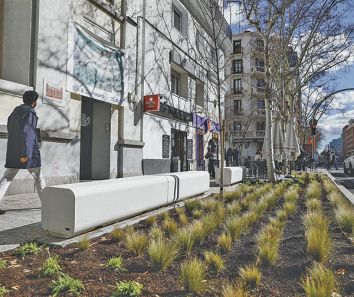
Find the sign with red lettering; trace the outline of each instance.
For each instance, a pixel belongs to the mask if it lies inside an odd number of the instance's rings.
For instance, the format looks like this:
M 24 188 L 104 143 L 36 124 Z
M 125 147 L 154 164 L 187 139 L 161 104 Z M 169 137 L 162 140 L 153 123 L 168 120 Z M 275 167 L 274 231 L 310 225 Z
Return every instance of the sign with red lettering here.
M 159 94 L 157 95 L 148 95 L 144 96 L 144 111 L 146 112 L 150 112 L 159 111 L 160 109 L 160 96 Z

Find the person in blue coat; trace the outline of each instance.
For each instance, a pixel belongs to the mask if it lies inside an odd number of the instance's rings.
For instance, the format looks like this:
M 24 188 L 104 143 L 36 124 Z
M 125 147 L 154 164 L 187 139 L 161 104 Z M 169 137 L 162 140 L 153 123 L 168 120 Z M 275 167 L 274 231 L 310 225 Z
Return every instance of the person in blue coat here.
M 23 95 L 23 104 L 16 107 L 10 115 L 8 119 L 7 127 L 8 131 L 8 138 L 6 160 L 5 168 L 7 168 L 3 176 L 0 180 L 0 203 L 1 203 L 8 188 L 14 178 L 20 169 L 27 169 L 34 179 L 37 192 L 40 198 L 42 192 L 46 186 L 42 173 L 41 166 L 41 157 L 38 143 L 37 126 L 38 118 L 34 108 L 37 106 L 38 94 L 34 91 L 26 91 Z M 5 213 L 5 211 L 0 209 L 0 215 Z

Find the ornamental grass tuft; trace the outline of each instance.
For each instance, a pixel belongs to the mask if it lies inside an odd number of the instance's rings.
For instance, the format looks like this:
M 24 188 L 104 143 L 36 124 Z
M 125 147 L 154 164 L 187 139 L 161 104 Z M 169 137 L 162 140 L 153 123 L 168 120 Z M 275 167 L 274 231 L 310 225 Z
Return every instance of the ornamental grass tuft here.
M 111 257 L 107 262 L 105 266 L 114 270 L 115 271 L 122 271 L 124 270 L 123 265 L 123 258 L 120 256 L 113 256 L 115 257 Z
M 36 255 L 40 252 L 40 248 L 39 248 L 37 243 L 35 242 L 29 242 L 22 245 L 17 249 L 16 254 L 22 258 L 28 255 Z
M 228 252 L 231 251 L 232 245 L 232 239 L 230 234 L 228 233 L 222 233 L 218 238 L 218 245 L 220 249 L 224 252 Z
M 154 270 L 157 271 L 165 270 L 177 257 L 179 251 L 175 244 L 171 241 L 166 240 L 162 239 L 157 239 L 159 240 L 153 240 L 150 244 L 148 248 L 148 252 L 151 264 L 152 264 Z
M 244 288 L 244 286 L 236 284 L 227 284 L 223 286 L 222 293 L 222 297 L 248 297 L 250 296 L 246 288 Z
M 191 251 L 196 241 L 195 234 L 192 229 L 193 228 L 189 226 L 178 230 L 175 236 L 174 237 L 174 242 L 175 240 L 177 246 L 181 249 L 181 251 L 188 255 Z
M 118 242 L 124 239 L 125 233 L 123 229 L 119 228 L 115 228 L 111 233 L 111 236 L 112 240 Z
M 143 285 L 135 281 L 121 281 L 118 283 L 116 283 L 115 288 L 115 290 L 112 296 L 113 297 L 136 297 L 141 295 L 143 287 Z
M 336 287 L 336 283 L 334 273 L 319 263 L 315 263 L 308 271 L 307 276 L 302 279 L 302 286 L 304 290 L 307 297 L 327 297 L 331 296 L 334 291 Z
M 44 262 L 41 269 L 41 274 L 45 276 L 49 276 L 58 275 L 62 270 L 59 263 L 60 258 L 57 254 L 56 256 L 49 256 Z
M 205 261 L 208 268 L 212 271 L 218 273 L 224 269 L 225 267 L 225 263 L 221 255 L 215 252 L 206 251 L 204 254 Z
M 7 266 L 7 261 L 3 259 L 0 259 L 0 269 L 5 269 Z
M 354 232 L 354 211 L 352 208 L 348 208 L 340 207 L 335 211 L 336 218 L 339 225 L 340 225 L 344 232 L 351 234 Z
M 73 278 L 66 274 L 61 274 L 58 278 L 57 280 L 53 280 L 53 281 L 50 287 L 51 287 L 52 291 L 52 296 L 55 297 L 60 295 L 63 294 L 67 296 L 70 295 L 78 296 L 81 295 L 82 291 L 84 290 L 84 286 L 81 281 Z
M 261 280 L 261 272 L 258 267 L 254 265 L 255 266 L 247 266 L 243 268 L 240 268 L 239 273 L 240 279 L 242 283 L 245 287 L 249 289 L 253 289 L 257 287 L 259 284 Z
M 181 268 L 180 277 L 181 284 L 186 292 L 191 292 L 196 293 L 201 292 L 204 288 L 204 281 L 206 273 L 206 268 L 203 262 L 196 258 L 189 260 L 181 264 Z
M 129 250 L 133 252 L 137 255 L 139 255 L 143 254 L 143 253 L 146 248 L 148 244 L 148 239 L 146 235 L 140 232 L 134 232 L 136 233 L 128 234 L 126 237 L 126 246 Z
M 77 246 L 79 250 L 84 251 L 89 249 L 90 245 L 90 239 L 86 236 L 85 236 L 78 242 Z
M 169 236 L 173 236 L 177 231 L 178 227 L 176 222 L 172 219 L 168 219 L 164 221 L 163 226 L 165 233 Z

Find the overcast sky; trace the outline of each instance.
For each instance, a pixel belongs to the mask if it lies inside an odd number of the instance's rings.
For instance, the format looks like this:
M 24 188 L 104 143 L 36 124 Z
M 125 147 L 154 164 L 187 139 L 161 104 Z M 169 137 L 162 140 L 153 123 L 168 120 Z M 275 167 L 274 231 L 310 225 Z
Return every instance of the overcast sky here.
M 354 91 L 337 94 L 333 102 L 333 106 L 335 109 L 328 114 L 322 117 L 318 125 L 323 129 L 325 133 L 323 141 L 319 145 L 319 150 L 323 149 L 325 145 L 329 143 L 332 139 L 341 137 L 342 128 L 347 124 L 350 119 L 354 119 Z M 245 21 L 242 17 L 236 4 L 232 5 L 232 11 L 231 16 L 229 7 L 226 7 L 224 13 L 226 19 L 230 24 L 230 16 L 231 18 L 231 26 L 234 33 L 238 33 L 243 31 L 248 27 Z M 354 56 L 352 62 L 347 71 L 338 71 L 335 73 L 338 77 L 336 90 L 347 88 L 354 88 Z

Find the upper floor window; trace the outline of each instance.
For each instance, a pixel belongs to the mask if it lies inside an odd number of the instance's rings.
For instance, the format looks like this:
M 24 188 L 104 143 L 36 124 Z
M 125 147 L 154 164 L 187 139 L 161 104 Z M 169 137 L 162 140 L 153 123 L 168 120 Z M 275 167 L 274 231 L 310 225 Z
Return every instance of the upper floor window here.
M 265 88 L 265 81 L 262 79 L 258 79 L 257 82 L 257 91 L 262 92 L 264 92 Z
M 241 131 L 242 127 L 242 126 L 241 122 L 237 121 L 234 121 L 233 124 L 233 130 L 239 132 Z
M 257 39 L 256 42 L 256 48 L 259 50 L 263 50 L 264 48 L 264 41 L 261 39 Z
M 265 129 L 265 121 L 259 121 L 261 122 L 257 122 L 257 131 L 264 131 Z
M 264 72 L 265 68 L 264 60 L 258 59 L 257 57 L 256 62 L 256 67 L 257 71 Z
M 243 93 L 242 92 L 242 83 L 241 79 L 235 79 L 234 82 L 234 93 L 237 94 Z
M 177 95 L 181 95 L 181 91 L 180 86 L 181 82 L 181 78 L 180 74 L 172 70 L 171 73 L 171 92 Z
M 239 114 L 241 111 L 241 100 L 234 100 L 233 103 L 233 108 L 234 114 Z
M 259 99 L 258 101 L 257 99 L 257 109 L 260 110 L 264 110 L 265 108 L 265 101 L 263 99 Z
M 241 44 L 241 40 L 235 40 L 233 43 L 233 53 L 236 54 L 240 54 L 242 51 Z
M 173 7 L 173 23 L 174 27 L 180 31 L 182 31 L 182 13 L 175 7 Z
M 233 66 L 234 70 L 234 73 L 242 73 L 243 71 L 243 61 L 241 60 L 234 60 L 234 66 L 233 64 L 234 68 Z

